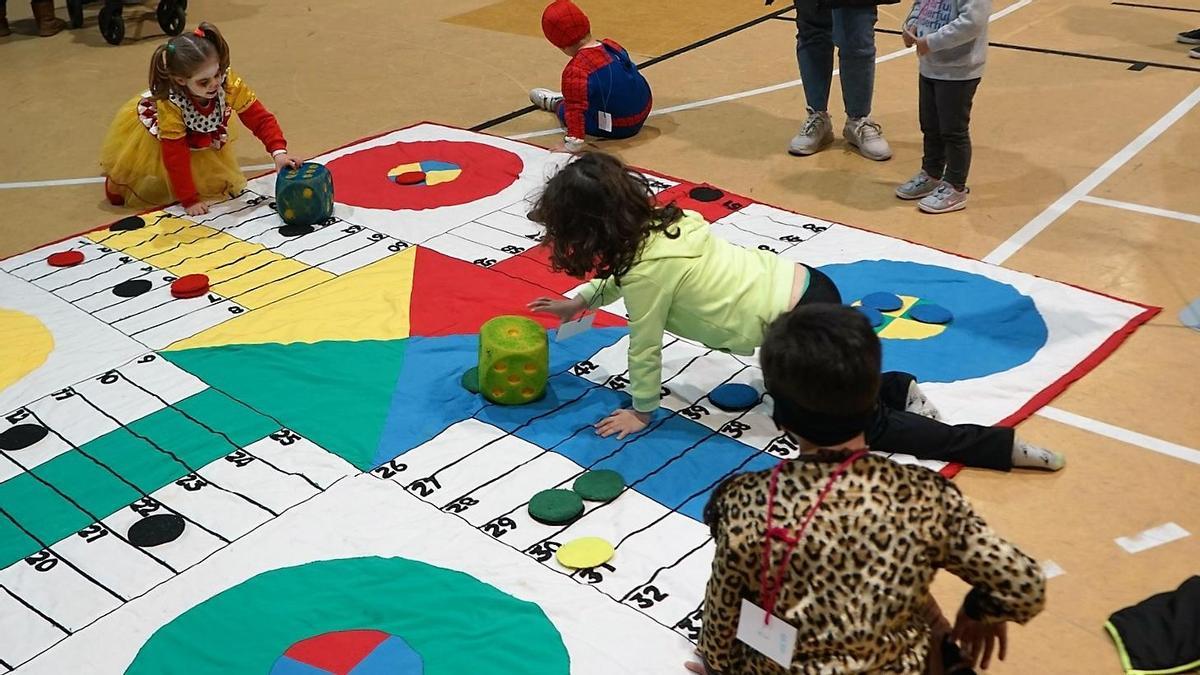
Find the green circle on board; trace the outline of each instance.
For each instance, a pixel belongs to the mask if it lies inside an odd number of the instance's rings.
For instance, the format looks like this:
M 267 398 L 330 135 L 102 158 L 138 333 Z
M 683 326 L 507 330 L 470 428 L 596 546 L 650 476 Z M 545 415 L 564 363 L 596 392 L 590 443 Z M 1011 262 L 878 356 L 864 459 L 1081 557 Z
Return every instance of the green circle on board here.
M 584 506 L 581 497 L 571 490 L 557 489 L 548 489 L 537 493 L 530 500 L 528 506 L 529 515 L 536 520 L 545 524 L 564 524 L 573 520 L 583 512 Z
M 479 384 L 478 367 L 472 367 L 464 372 L 460 380 L 461 386 L 468 391 L 474 394 L 479 394 Z
M 594 470 L 584 474 L 574 481 L 573 489 L 580 497 L 586 500 L 600 502 L 608 502 L 619 496 L 626 486 L 624 478 L 617 471 L 607 470 Z
M 515 675 L 532 672 L 567 675 L 570 669 L 568 653 L 557 630 L 538 605 L 515 598 L 467 574 L 401 558 L 365 557 L 322 561 L 265 572 L 205 600 L 158 629 L 141 648 L 125 675 L 208 675 L 236 673 L 267 673 L 291 645 L 324 632 L 355 630 L 376 630 L 400 637 L 422 658 L 425 675 L 476 673 Z

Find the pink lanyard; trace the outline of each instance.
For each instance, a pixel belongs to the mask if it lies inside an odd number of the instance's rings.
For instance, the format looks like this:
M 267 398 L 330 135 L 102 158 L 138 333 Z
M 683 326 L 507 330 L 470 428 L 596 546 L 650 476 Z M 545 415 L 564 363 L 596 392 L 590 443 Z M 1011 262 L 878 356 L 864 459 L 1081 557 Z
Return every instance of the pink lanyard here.
M 867 450 L 858 450 L 838 465 L 825 484 L 814 503 L 809 508 L 794 536 L 788 529 L 772 526 L 778 475 L 786 461 L 782 461 L 774 467 L 770 475 L 763 559 L 760 583 L 765 612 L 764 623 L 768 623 L 772 617 L 785 572 L 789 566 L 796 547 L 803 537 L 809 524 L 837 480 L 846 473 L 853 463 L 867 454 Z M 784 559 L 779 566 L 773 579 L 770 578 L 771 556 L 771 543 L 776 539 L 786 543 Z

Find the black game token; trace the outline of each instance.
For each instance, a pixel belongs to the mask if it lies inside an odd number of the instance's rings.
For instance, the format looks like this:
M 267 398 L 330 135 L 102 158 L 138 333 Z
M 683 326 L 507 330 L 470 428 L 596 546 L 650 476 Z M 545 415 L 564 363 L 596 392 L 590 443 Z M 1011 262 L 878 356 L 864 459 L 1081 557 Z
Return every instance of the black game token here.
M 0 433 L 0 449 L 7 451 L 13 451 L 22 450 L 36 444 L 48 435 L 48 428 L 35 424 L 19 424 Z
M 113 223 L 109 228 L 110 231 L 130 231 L 140 229 L 146 226 L 145 220 L 139 216 L 130 216 Z
M 703 186 L 699 186 L 689 190 L 689 196 L 693 199 L 703 202 L 713 202 L 725 196 L 725 193 L 720 190 L 711 187 Z
M 280 234 L 286 237 L 296 237 L 306 235 L 311 233 L 315 230 L 312 225 L 284 225 L 279 228 Z
M 131 298 L 136 297 L 148 291 L 152 288 L 152 282 L 146 279 L 131 279 L 122 282 L 113 287 L 112 291 L 114 295 L 124 298 Z
M 153 547 L 172 542 L 181 536 L 185 527 L 185 521 L 181 516 L 172 513 L 150 515 L 134 523 L 128 530 L 127 537 L 130 543 L 141 548 Z

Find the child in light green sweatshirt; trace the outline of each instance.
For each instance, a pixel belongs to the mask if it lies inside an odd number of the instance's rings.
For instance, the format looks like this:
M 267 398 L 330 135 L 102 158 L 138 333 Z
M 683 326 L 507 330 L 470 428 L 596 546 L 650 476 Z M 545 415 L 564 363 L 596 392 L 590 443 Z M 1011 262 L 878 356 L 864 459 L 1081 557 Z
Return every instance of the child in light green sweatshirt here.
M 618 410 L 597 425 L 600 434 L 624 436 L 643 429 L 660 403 L 663 331 L 668 331 L 720 350 L 750 356 L 761 343 L 767 325 L 799 302 L 841 302 L 835 284 L 823 273 L 763 251 L 742 248 L 711 234 L 709 224 L 699 215 L 671 205 L 656 206 L 645 177 L 628 169 L 617 158 L 601 153 L 583 153 L 549 181 L 530 217 L 547 228 L 545 241 L 555 268 L 577 277 L 596 277 L 574 300 L 539 298 L 530 304 L 531 310 L 550 312 L 566 320 L 587 309 L 601 307 L 623 298 L 630 318 L 629 377 L 634 408 Z
M 629 317 L 629 374 L 632 408 L 616 410 L 596 425 L 599 435 L 622 438 L 645 428 L 660 404 L 662 381 L 662 343 L 666 331 L 716 349 L 747 356 L 760 346 L 770 323 L 798 305 L 843 302 L 835 283 L 823 272 L 765 251 L 742 248 L 712 234 L 708 223 L 699 215 L 671 204 L 658 206 L 646 178 L 607 154 L 590 152 L 581 154 L 550 179 L 529 217 L 546 228 L 545 241 L 553 268 L 579 278 L 595 277 L 573 300 L 539 298 L 529 304 L 530 310 L 553 313 L 565 321 L 588 309 L 601 307 L 623 298 Z M 883 372 L 884 387 L 865 436 L 873 449 L 1000 470 L 1023 466 L 1055 470 L 1063 466 L 1063 456 L 1019 441 L 1011 428 L 940 422 L 936 409 L 925 398 L 911 374 Z

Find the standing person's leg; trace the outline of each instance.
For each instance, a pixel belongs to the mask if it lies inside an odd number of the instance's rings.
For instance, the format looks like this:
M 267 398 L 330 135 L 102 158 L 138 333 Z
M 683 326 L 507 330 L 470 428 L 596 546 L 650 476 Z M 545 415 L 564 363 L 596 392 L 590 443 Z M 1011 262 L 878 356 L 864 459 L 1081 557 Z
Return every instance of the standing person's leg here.
M 797 58 L 808 111 L 808 116 L 797 136 L 793 138 L 789 146 L 789 153 L 796 155 L 810 155 L 829 145 L 833 139 L 832 125 L 828 113 L 828 104 L 832 80 L 834 43 L 832 33 L 832 11 L 818 7 L 818 0 L 795 0 L 797 34 Z
M 844 136 L 848 142 L 867 158 L 879 161 L 889 159 L 892 154 L 890 147 L 882 135 L 881 127 L 870 118 L 873 98 L 876 50 L 874 29 L 878 19 L 878 8 L 873 5 L 862 7 L 846 7 L 833 10 L 833 40 L 837 47 L 844 104 L 848 119 L 844 128 Z
M 896 189 L 896 194 L 900 199 L 911 200 L 920 199 L 934 192 L 941 183 L 946 164 L 946 148 L 940 131 L 937 102 L 934 81 L 919 75 L 919 116 L 920 126 L 923 136 L 923 148 L 922 169 L 918 174 Z
M 974 96 L 980 80 L 974 79 L 965 81 L 932 81 L 936 100 L 938 124 L 945 151 L 946 164 L 942 186 L 920 202 L 919 206 L 924 212 L 941 213 L 965 209 L 967 198 L 966 183 L 971 161 L 972 151 L 969 130 L 970 115 Z

